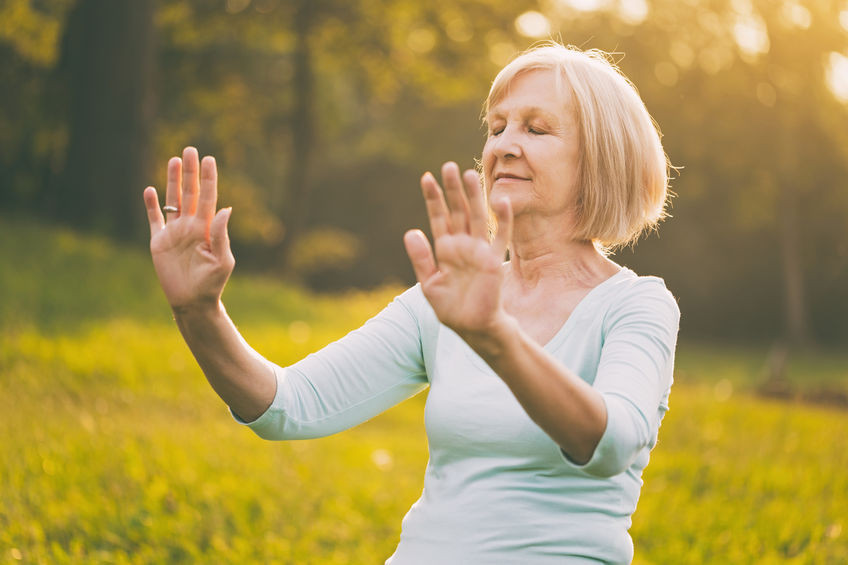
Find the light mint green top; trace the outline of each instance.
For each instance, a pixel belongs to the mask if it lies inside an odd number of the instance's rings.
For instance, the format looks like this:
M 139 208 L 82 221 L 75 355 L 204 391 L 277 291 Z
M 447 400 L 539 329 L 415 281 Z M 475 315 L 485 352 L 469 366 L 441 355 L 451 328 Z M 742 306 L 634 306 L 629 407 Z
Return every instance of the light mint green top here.
M 607 409 L 607 427 L 590 461 L 581 467 L 569 461 L 554 441 L 530 419 L 503 381 L 454 332 L 439 323 L 418 285 L 407 290 L 365 325 L 292 366 L 276 369 L 277 391 L 270 409 L 248 426 L 265 439 L 303 439 L 324 436 L 353 427 L 429 386 L 424 418 L 430 451 L 422 495 L 403 519 L 399 545 L 387 562 L 393 565 L 631 563 L 634 548 L 628 532 L 642 483 L 641 476 L 668 405 L 679 316 L 678 306 L 660 278 L 638 276 L 624 269 L 591 290 L 544 349 L 603 394 Z

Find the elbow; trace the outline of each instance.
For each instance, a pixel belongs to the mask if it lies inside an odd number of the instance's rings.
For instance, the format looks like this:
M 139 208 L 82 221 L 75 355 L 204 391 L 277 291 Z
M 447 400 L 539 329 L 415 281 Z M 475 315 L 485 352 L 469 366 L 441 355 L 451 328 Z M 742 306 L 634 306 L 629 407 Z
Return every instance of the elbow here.
M 606 425 L 599 439 L 591 449 L 567 453 L 562 449 L 564 457 L 587 474 L 597 478 L 609 478 L 625 472 L 650 445 L 650 426 L 640 412 L 627 400 L 614 396 L 604 395 L 607 411 Z
M 584 471 L 591 476 L 598 478 L 610 478 L 626 471 L 631 465 L 636 457 L 627 458 L 621 457 L 617 454 L 602 455 L 596 458 L 593 453 L 592 457 L 584 466 Z

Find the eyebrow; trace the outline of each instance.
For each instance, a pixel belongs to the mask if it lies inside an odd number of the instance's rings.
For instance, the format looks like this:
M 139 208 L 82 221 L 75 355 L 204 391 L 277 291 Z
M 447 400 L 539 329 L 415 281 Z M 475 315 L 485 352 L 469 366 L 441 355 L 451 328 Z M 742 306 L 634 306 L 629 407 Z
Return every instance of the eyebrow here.
M 531 106 L 529 107 L 524 107 L 519 109 L 520 113 L 525 117 L 530 117 L 530 118 L 538 116 L 555 123 L 559 123 L 559 118 L 554 113 L 537 106 Z M 500 118 L 504 117 L 506 113 L 502 111 L 498 111 L 496 106 L 494 110 L 489 112 L 483 119 L 488 123 L 491 118 Z

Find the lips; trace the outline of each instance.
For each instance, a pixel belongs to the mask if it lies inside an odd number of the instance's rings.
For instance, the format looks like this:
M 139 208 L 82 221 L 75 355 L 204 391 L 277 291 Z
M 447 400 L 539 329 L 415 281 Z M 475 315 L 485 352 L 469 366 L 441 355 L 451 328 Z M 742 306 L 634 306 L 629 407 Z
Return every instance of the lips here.
M 502 180 L 518 180 L 525 181 L 530 179 L 516 174 L 501 172 L 495 175 L 495 181 Z

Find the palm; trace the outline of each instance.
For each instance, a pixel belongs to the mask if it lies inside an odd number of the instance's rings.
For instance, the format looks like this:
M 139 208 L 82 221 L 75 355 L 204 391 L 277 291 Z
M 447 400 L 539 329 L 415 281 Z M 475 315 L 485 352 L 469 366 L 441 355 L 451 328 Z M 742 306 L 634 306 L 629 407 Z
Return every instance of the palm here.
M 217 302 L 232 270 L 234 262 L 226 233 L 226 222 L 229 216 L 228 209 L 215 214 L 217 195 L 215 161 L 206 157 L 202 163 L 199 187 L 197 181 L 197 154 L 188 148 L 184 154 L 185 168 L 183 173 L 179 159 L 172 159 L 169 165 L 166 201 L 170 205 L 182 208 L 178 214 L 171 213 L 166 225 L 153 188 L 144 191 L 151 231 L 150 250 L 159 281 L 171 306 L 176 308 L 197 304 Z
M 459 333 L 482 331 L 489 327 L 500 310 L 500 292 L 502 281 L 502 263 L 509 237 L 511 218 L 508 203 L 498 206 L 501 229 L 492 243 L 487 240 L 487 211 L 476 174 L 468 170 L 461 180 L 455 164 L 448 164 L 443 168 L 446 202 L 433 176 L 427 175 L 421 180 L 435 243 L 435 256 L 421 231 L 410 231 L 405 238 L 407 250 L 424 293 L 441 322 Z

